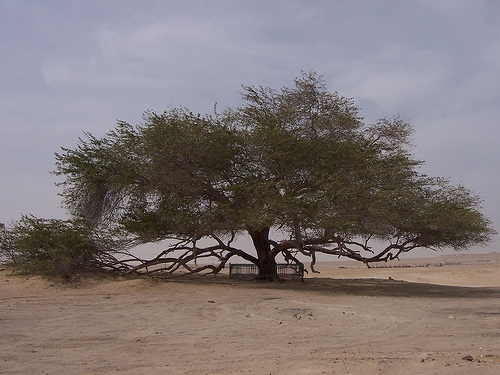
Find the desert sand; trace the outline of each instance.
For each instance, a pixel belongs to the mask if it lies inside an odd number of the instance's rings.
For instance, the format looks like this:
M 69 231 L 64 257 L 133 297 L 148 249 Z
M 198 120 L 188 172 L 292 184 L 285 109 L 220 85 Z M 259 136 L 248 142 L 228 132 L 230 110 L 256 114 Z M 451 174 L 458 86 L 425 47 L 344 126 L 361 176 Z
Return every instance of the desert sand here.
M 178 279 L 171 281 L 96 277 L 85 276 L 69 283 L 56 282 L 37 277 L 13 276 L 5 266 L 0 269 L 0 374 L 332 374 L 500 374 L 500 253 L 485 255 L 459 255 L 393 262 L 371 270 L 350 262 L 331 262 L 318 264 L 321 275 L 309 273 L 305 281 L 263 282 L 230 279 L 225 275 Z

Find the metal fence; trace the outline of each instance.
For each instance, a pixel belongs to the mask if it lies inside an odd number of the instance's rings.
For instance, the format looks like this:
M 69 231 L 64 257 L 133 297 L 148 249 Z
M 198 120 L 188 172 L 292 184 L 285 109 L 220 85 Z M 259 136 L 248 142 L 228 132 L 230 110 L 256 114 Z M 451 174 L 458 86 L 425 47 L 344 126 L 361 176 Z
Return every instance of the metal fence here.
M 301 263 L 295 263 L 291 264 L 277 264 L 276 270 L 276 274 L 270 275 L 259 275 L 259 271 L 258 267 L 254 264 L 229 264 L 229 273 L 230 277 L 255 277 L 259 276 L 261 278 L 285 278 L 283 277 L 300 278 L 302 281 L 304 277 L 304 265 Z

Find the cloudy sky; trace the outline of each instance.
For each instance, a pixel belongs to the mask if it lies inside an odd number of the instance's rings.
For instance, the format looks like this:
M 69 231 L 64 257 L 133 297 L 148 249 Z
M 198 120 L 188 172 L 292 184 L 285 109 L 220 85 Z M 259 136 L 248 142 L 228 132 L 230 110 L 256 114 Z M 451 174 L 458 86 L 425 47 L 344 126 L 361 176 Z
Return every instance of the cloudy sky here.
M 496 0 L 335 0 L 231 1 L 73 0 L 0 0 L 0 222 L 9 223 L 26 213 L 40 217 L 66 217 L 54 184 L 57 178 L 49 173 L 54 167 L 54 154 L 63 146 L 73 148 L 84 130 L 100 136 L 115 126 L 117 119 L 137 124 L 146 109 L 162 111 L 168 107 L 183 105 L 195 112 L 212 113 L 216 101 L 218 108 L 234 107 L 241 103 L 241 85 L 291 86 L 301 70 L 314 70 L 323 75 L 330 90 L 355 98 L 367 123 L 374 123 L 378 118 L 399 114 L 411 120 L 416 130 L 415 141 L 417 158 L 426 161 L 424 172 L 437 176 L 450 177 L 453 183 L 461 183 L 484 198 L 484 213 L 493 220 L 498 231 L 500 220 L 500 126 L 500 2 Z M 498 236 L 489 247 L 474 252 L 498 251 Z

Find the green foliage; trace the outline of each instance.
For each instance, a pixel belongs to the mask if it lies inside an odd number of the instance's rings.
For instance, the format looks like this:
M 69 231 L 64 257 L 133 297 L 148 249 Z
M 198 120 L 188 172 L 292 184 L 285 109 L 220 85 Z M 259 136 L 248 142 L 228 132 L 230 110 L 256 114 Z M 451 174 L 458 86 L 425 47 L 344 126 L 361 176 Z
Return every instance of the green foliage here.
M 364 124 L 352 99 L 328 91 L 322 78 L 312 71 L 296 78 L 294 87 L 278 90 L 262 87 L 243 87 L 244 104 L 234 110 L 228 109 L 214 117 L 196 115 L 184 108 L 175 108 L 160 114 L 147 111 L 142 124 L 134 126 L 121 122 L 101 140 L 87 133 L 87 139 L 81 139 L 75 150 L 65 149 L 57 155 L 57 174 L 66 177 L 62 185 L 64 202 L 73 214 L 87 223 L 117 228 L 141 242 L 174 239 L 192 243 L 193 260 L 202 255 L 219 257 L 222 263 L 236 254 L 258 264 L 266 264 L 280 253 L 287 259 L 293 259 L 297 252 L 314 258 L 316 252 L 348 257 L 367 263 L 389 259 L 417 247 L 440 248 L 449 246 L 459 249 L 487 242 L 493 233 L 489 222 L 480 212 L 480 199 L 464 188 L 453 186 L 443 179 L 429 177 L 417 171 L 421 162 L 413 158 L 411 139 L 413 128 L 401 117 L 383 118 L 373 125 Z M 241 231 L 249 233 L 255 245 L 256 257 L 247 251 L 231 248 L 230 243 Z M 389 242 L 387 247 L 375 255 L 368 243 L 372 239 Z M 216 241 L 215 247 L 197 248 L 197 240 L 210 237 Z M 278 240 L 269 239 L 270 229 L 279 230 L 286 238 Z
M 41 275 L 67 277 L 79 272 L 102 268 L 109 259 L 109 242 L 103 239 L 98 239 L 95 233 L 72 221 L 67 221 L 51 219 L 41 219 L 30 216 L 23 216 L 21 220 L 13 224 L 11 228 L 7 228 L 2 224 L 0 236 L 0 257 L 19 271 Z

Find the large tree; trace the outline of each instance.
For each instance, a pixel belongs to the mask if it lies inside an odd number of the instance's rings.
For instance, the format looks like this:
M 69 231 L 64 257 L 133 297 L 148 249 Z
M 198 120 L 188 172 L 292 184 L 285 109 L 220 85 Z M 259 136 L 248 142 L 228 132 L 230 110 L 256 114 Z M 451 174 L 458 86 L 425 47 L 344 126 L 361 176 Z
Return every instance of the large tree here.
M 132 270 L 138 271 L 146 269 L 171 273 L 181 268 L 190 272 L 219 272 L 232 257 L 239 257 L 257 265 L 262 276 L 276 275 L 276 258 L 282 255 L 287 262 L 298 262 L 297 253 L 312 258 L 312 266 L 318 253 L 346 257 L 368 264 L 395 258 L 415 248 L 438 249 L 448 247 L 460 249 L 487 242 L 494 231 L 480 211 L 480 198 L 461 186 L 452 186 L 446 179 L 429 177 L 419 171 L 420 162 L 411 153 L 412 126 L 400 117 L 385 118 L 372 125 L 365 125 L 353 100 L 327 90 L 323 79 L 313 71 L 296 78 L 293 88 L 243 87 L 243 105 L 209 116 L 196 115 L 184 108 L 174 108 L 162 113 L 147 112 L 142 123 L 134 126 L 122 121 L 102 139 L 87 133 L 74 149 L 65 149 L 57 155 L 57 175 L 64 176 L 62 196 L 66 205 L 74 216 L 96 226 L 112 227 L 126 234 L 137 244 L 166 240 L 167 247 L 153 259 L 141 260 Z M 235 238 L 247 233 L 255 249 L 237 248 Z M 209 257 L 215 258 L 217 262 L 202 261 Z

